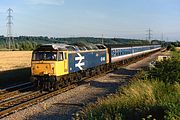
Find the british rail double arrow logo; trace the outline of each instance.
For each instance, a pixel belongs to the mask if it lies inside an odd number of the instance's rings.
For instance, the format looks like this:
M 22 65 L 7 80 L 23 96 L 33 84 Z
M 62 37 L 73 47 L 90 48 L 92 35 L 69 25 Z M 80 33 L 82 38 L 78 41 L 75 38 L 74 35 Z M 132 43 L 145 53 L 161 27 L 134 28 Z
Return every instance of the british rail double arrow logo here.
M 79 62 L 76 64 L 75 63 L 75 67 L 77 67 L 81 70 L 83 70 L 82 66 L 86 65 L 85 64 L 85 63 L 81 61 L 84 60 L 84 56 L 83 56 L 79 53 L 77 53 L 78 57 L 75 57 L 75 60 Z

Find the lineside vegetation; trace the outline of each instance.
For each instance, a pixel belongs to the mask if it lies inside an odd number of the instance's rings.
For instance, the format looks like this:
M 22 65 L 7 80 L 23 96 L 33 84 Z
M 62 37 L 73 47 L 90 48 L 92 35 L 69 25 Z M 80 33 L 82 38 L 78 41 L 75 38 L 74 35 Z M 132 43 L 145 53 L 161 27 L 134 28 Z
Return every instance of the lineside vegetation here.
M 89 105 L 77 114 L 76 119 L 81 119 L 100 120 L 104 119 L 109 120 L 180 120 L 180 61 L 179 59 L 180 55 L 179 51 L 177 51 L 172 53 L 173 57 L 174 58 L 164 61 L 156 63 L 156 67 L 148 71 L 142 71 L 133 78 L 131 83 L 127 86 L 118 89 L 117 93 L 115 94 L 99 100 L 94 104 Z

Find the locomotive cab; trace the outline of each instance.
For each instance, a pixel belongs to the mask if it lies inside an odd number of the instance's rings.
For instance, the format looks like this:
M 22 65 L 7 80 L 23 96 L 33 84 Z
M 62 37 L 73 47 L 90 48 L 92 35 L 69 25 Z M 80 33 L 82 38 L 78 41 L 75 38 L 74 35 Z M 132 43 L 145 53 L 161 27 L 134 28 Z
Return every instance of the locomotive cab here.
M 37 75 L 42 76 L 46 75 L 50 76 L 54 76 L 54 75 L 58 76 L 62 75 L 67 74 L 68 69 L 67 71 L 68 66 L 67 61 L 67 52 L 65 51 L 35 51 L 34 53 L 33 51 L 32 64 L 32 75 L 36 76 Z
M 32 73 L 31 81 L 36 85 L 34 86 L 38 86 L 41 88 L 45 89 L 54 88 L 54 84 L 53 86 L 54 81 L 56 81 L 56 77 L 68 74 L 68 51 L 60 49 L 57 49 L 53 46 L 47 45 L 43 45 L 33 51 L 32 57 L 31 68 L 31 75 Z M 47 81 L 47 86 L 46 84 L 42 84 L 46 86 L 43 86 L 42 88 L 41 83 L 46 83 Z

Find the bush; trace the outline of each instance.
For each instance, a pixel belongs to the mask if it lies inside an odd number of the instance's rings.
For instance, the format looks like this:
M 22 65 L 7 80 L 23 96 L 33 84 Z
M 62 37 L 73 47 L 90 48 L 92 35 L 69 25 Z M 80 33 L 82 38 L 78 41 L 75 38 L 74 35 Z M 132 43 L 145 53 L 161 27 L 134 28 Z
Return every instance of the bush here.
M 148 72 L 150 80 L 151 79 L 155 79 L 164 81 L 166 83 L 173 83 L 177 82 L 180 83 L 180 63 L 179 59 L 173 58 L 171 59 L 166 60 L 159 62 L 157 62 L 156 66 L 155 64 L 155 68 L 153 68 Z
M 171 49 L 171 51 L 176 51 L 176 47 L 174 45 Z
M 167 50 L 174 51 L 176 51 L 176 49 L 174 45 L 171 44 L 167 46 Z

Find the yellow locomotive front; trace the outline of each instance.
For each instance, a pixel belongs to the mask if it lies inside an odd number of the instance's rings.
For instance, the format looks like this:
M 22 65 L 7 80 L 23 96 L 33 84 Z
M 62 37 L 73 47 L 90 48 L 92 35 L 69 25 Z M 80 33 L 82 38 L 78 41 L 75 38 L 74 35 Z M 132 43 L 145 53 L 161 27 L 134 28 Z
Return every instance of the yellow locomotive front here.
M 43 47 L 42 46 L 34 51 L 33 52 L 32 56 L 31 69 L 32 79 L 31 79 L 35 86 L 36 86 L 43 89 L 51 89 L 56 88 L 56 78 L 64 75 L 68 74 L 68 70 L 67 51 L 57 50 L 59 49 L 55 49 L 54 50 L 53 45 L 51 49 L 43 49 Z

